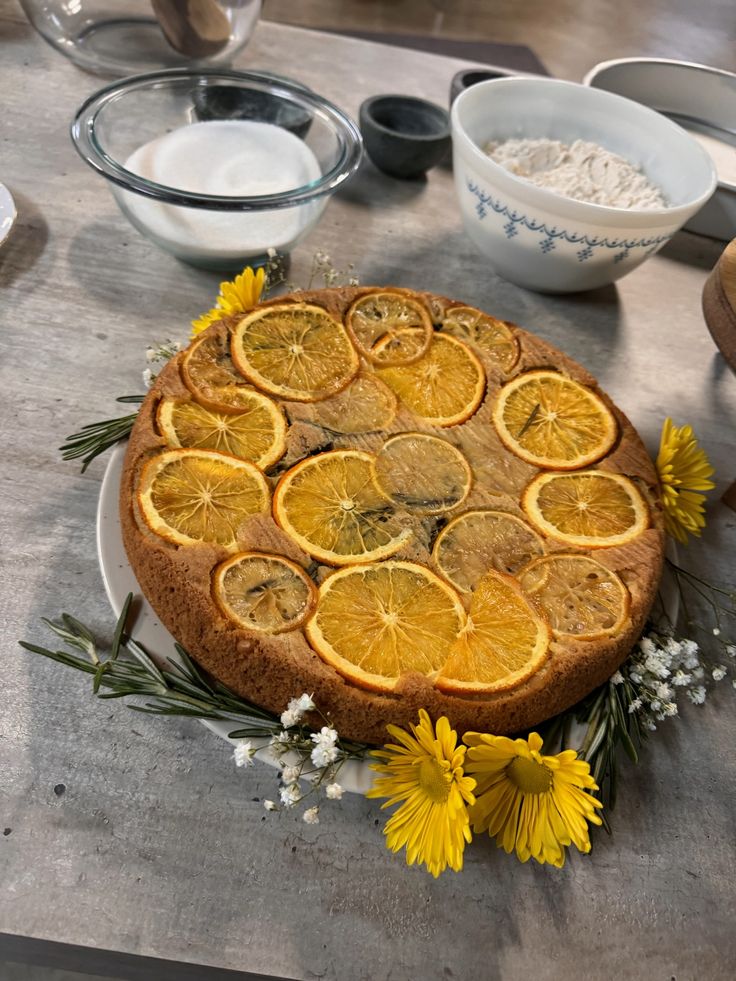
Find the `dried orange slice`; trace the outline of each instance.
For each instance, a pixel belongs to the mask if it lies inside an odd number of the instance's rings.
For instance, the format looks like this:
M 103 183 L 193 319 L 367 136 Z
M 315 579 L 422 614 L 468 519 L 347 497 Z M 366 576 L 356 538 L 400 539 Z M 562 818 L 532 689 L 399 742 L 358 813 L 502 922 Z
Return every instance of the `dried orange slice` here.
M 532 524 L 545 535 L 573 546 L 588 547 L 606 547 L 627 544 L 649 526 L 649 512 L 643 497 L 631 480 L 620 474 L 597 470 L 590 470 L 579 473 L 542 473 L 532 480 L 523 493 L 522 505 Z
M 270 496 L 267 480 L 255 464 L 216 451 L 183 448 L 166 450 L 149 459 L 142 468 L 138 493 L 140 511 L 151 530 L 170 542 L 187 545 L 205 542 L 219 544 L 231 550 L 236 549 L 238 527 L 246 518 L 268 511 Z
M 459 597 L 450 587 L 425 567 L 407 562 L 391 560 L 374 565 L 360 565 L 342 569 L 327 577 L 320 588 L 317 610 L 305 627 L 308 640 L 320 657 L 353 683 L 370 690 L 392 691 L 403 674 L 414 671 L 432 678 L 446 659 L 447 650 L 465 623 L 465 614 Z
M 396 517 L 392 506 L 379 491 L 373 479 L 373 454 L 352 450 L 336 450 L 308 457 L 282 475 L 274 493 L 273 504 L 274 517 L 282 529 L 305 551 L 320 561 L 333 565 L 342 565 L 385 558 L 396 553 L 412 535 L 410 528 L 402 528 Z
M 442 331 L 458 338 L 478 350 L 493 363 L 506 372 L 512 368 L 518 359 L 519 353 L 518 340 L 508 324 L 472 307 L 461 306 L 448 309 L 442 321 Z
M 353 303 L 344 319 L 356 346 L 362 355 L 372 362 L 383 367 L 409 364 L 421 358 L 429 348 L 433 333 L 432 321 L 428 310 L 423 304 L 398 292 L 388 291 L 375 291 L 362 296 Z
M 242 318 L 233 332 L 231 340 L 231 355 L 236 368 L 250 381 L 265 392 L 296 401 L 313 402 L 329 397 L 344 388 L 358 372 L 360 361 L 344 327 L 320 307 L 302 303 L 259 307 Z
M 243 628 L 271 634 L 275 634 L 295 629 L 305 621 L 316 605 L 317 587 L 300 566 L 280 555 L 256 552 L 245 552 L 233 556 L 217 566 L 213 571 L 212 584 L 213 596 L 222 613 Z
M 618 575 L 588 556 L 556 554 L 535 559 L 520 575 L 519 579 L 523 590 L 534 598 L 546 613 L 553 631 L 559 635 L 574 636 L 581 640 L 599 639 L 619 632 L 626 621 L 630 607 L 630 594 Z
M 581 468 L 599 460 L 609 452 L 617 438 L 617 426 L 614 416 L 599 396 L 581 384 L 555 371 L 535 370 L 517 376 L 500 390 L 493 411 L 493 421 L 503 443 L 520 458 L 539 467 L 568 470 Z
M 432 553 L 433 560 L 443 576 L 462 592 L 472 591 L 487 571 L 492 570 L 514 574 L 532 559 L 542 554 L 544 550 L 542 539 L 525 521 L 515 515 L 495 510 L 473 510 L 453 518 L 441 531 L 435 542 Z
M 359 374 L 344 390 L 326 400 L 314 404 L 313 409 L 314 419 L 321 425 L 335 432 L 346 434 L 358 434 L 381 430 L 391 425 L 396 415 L 398 406 L 397 398 L 391 390 L 372 374 Z
M 485 373 L 480 361 L 467 345 L 453 337 L 436 334 L 426 355 L 413 364 L 378 369 L 377 374 L 396 393 L 403 404 L 416 415 L 434 425 L 441 427 L 454 426 L 467 420 L 476 411 L 482 400 L 485 389 Z
M 516 580 L 500 573 L 489 572 L 479 582 L 473 595 L 465 627 L 453 645 L 435 683 L 437 688 L 447 693 L 489 693 L 508 690 L 518 686 L 540 668 L 546 659 L 550 640 L 549 626 L 525 596 Z
M 396 505 L 416 514 L 440 514 L 461 504 L 470 492 L 472 481 L 472 470 L 461 452 L 442 438 L 421 433 L 410 432 L 397 434 L 386 441 L 374 459 L 374 472 L 379 489 Z
M 217 450 L 255 463 L 264 470 L 280 459 L 286 449 L 286 423 L 282 410 L 271 399 L 259 392 L 251 389 L 240 391 L 241 402 L 239 410 L 224 412 L 208 408 L 193 401 L 165 398 L 159 402 L 156 419 L 159 429 L 171 447 L 195 447 Z
M 252 392 L 252 387 L 234 366 L 230 353 L 230 335 L 225 325 L 207 331 L 195 340 L 185 351 L 180 366 L 180 372 L 183 382 L 197 401 L 209 408 L 219 411 L 237 411 L 241 403 L 241 395 L 247 400 L 247 393 Z

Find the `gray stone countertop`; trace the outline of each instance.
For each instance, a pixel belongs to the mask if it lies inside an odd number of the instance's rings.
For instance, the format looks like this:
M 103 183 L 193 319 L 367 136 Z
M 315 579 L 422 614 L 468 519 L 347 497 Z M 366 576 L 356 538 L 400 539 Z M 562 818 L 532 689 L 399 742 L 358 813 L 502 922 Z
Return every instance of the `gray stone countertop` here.
M 612 838 L 597 833 L 591 857 L 572 854 L 564 870 L 521 864 L 481 839 L 466 851 L 465 872 L 434 880 L 384 849 L 378 805 L 353 796 L 323 810 L 320 826 L 307 827 L 296 814 L 265 815 L 261 801 L 277 790 L 273 770 L 236 771 L 223 744 L 195 722 L 138 717 L 117 702 L 93 700 L 79 675 L 21 651 L 17 639 L 49 642 L 40 620 L 68 610 L 108 638 L 113 621 L 97 567 L 94 520 L 104 458 L 84 473 L 61 460 L 56 447 L 82 424 L 119 413 L 113 397 L 140 391 L 145 348 L 155 340 L 185 335 L 190 318 L 210 305 L 220 277 L 178 264 L 134 231 L 116 207 L 106 186 L 78 159 L 66 132 L 76 106 L 101 83 L 77 69 L 34 35 L 13 3 L 0 2 L 1 61 L 0 178 L 16 196 L 20 221 L 0 259 L 0 329 L 3 450 L 0 541 L 2 703 L 0 741 L 0 934 L 14 938 L 13 957 L 51 943 L 99 950 L 89 971 L 126 954 L 200 966 L 178 976 L 216 978 L 216 968 L 298 979 L 638 978 L 685 981 L 732 977 L 736 961 L 734 881 L 736 790 L 734 691 L 718 691 L 702 708 L 688 707 L 649 741 L 639 767 L 624 767 Z M 617 285 L 584 295 L 553 297 L 526 292 L 492 275 L 461 229 L 449 169 L 434 169 L 425 182 L 392 182 L 366 163 L 354 181 L 330 203 L 319 226 L 293 256 L 291 279 L 305 284 L 315 249 L 325 250 L 340 266 L 353 262 L 363 283 L 397 283 L 453 295 L 529 327 L 585 365 L 629 415 L 653 451 L 664 416 L 692 423 L 718 472 L 705 535 L 682 555 L 689 568 L 714 580 L 735 580 L 736 519 L 717 499 L 734 477 L 735 383 L 705 328 L 700 309 L 701 287 L 723 244 L 681 233 L 662 252 Z M 380 91 L 403 91 L 446 103 L 449 82 L 460 61 L 263 23 L 237 65 L 289 72 L 355 115 L 362 98 Z

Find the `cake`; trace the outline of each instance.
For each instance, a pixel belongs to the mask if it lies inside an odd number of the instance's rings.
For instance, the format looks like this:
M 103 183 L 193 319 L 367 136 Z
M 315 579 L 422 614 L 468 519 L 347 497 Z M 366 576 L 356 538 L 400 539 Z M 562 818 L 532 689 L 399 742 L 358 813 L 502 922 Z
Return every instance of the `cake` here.
M 657 591 L 665 549 L 656 472 L 638 433 L 586 370 L 530 332 L 453 299 L 394 287 L 351 287 L 302 292 L 271 300 L 240 316 L 222 318 L 166 364 L 151 388 L 131 432 L 121 484 L 120 510 L 125 549 L 141 589 L 165 626 L 204 670 L 250 702 L 279 715 L 291 699 L 306 691 L 344 738 L 382 744 L 389 722 L 407 727 L 424 707 L 434 719 L 445 714 L 456 729 L 511 734 L 537 725 L 567 708 L 611 676 L 639 636 Z

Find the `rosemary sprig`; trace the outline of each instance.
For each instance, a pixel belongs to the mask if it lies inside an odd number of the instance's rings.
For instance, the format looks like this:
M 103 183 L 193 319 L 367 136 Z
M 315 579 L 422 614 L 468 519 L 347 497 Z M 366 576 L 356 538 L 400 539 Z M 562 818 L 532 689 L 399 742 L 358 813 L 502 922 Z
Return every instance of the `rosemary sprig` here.
M 59 448 L 65 461 L 82 458 L 82 473 L 84 473 L 93 459 L 121 440 L 128 438 L 138 412 L 124 416 L 92 423 L 85 426 L 78 432 L 67 437 L 64 444 Z M 140 395 L 118 397 L 116 401 L 122 403 L 141 403 L 145 396 Z
M 101 652 L 89 629 L 69 614 L 62 614 L 59 623 L 43 619 L 47 627 L 73 651 L 47 648 L 24 641 L 19 644 L 26 650 L 93 676 L 92 692 L 101 698 L 143 698 L 143 704 L 127 704 L 132 710 L 147 714 L 231 722 L 235 727 L 227 734 L 232 738 L 248 737 L 266 740 L 284 730 L 279 718 L 242 698 L 220 683 L 203 675 L 181 644 L 174 644 L 178 660 L 168 658 L 165 667 L 159 668 L 144 648 L 127 634 L 126 627 L 133 596 L 129 594 L 114 629 L 112 643 L 108 653 Z M 339 738 L 339 747 L 342 758 L 361 758 L 369 747 Z M 302 725 L 290 729 L 294 748 L 310 746 L 308 729 Z

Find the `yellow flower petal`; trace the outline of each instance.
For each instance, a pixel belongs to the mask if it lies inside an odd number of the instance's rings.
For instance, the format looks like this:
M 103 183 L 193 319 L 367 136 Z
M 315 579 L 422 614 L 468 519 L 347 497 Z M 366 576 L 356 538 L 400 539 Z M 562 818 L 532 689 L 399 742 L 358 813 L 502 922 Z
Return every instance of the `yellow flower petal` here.
M 191 322 L 192 329 L 191 332 L 191 338 L 195 337 L 205 330 L 213 323 L 221 319 L 223 315 L 223 311 L 215 307 L 210 310 Z
M 574 751 L 566 750 L 554 756 L 542 755 L 542 737 L 532 732 L 526 740 L 469 732 L 463 740 L 469 746 L 465 770 L 476 778 L 475 803 L 469 810 L 474 833 L 488 832 L 507 853 L 515 852 L 522 863 L 532 858 L 539 862 L 561 867 L 565 860 L 565 849 L 572 843 L 583 853 L 590 851 L 588 823 L 601 824 L 601 819 L 595 811 L 603 806 L 586 791 L 597 788 L 587 763 L 578 759 Z
M 671 419 L 667 418 L 663 426 L 656 465 L 661 487 L 665 529 L 672 537 L 683 543 L 687 542 L 688 534 L 698 536 L 705 525 L 704 508 L 705 496 L 700 492 L 712 489 L 715 485 L 709 478 L 715 473 L 703 449 L 699 446 L 691 426 L 675 427 Z
M 265 286 L 265 271 L 262 267 L 255 271 L 249 266 L 232 281 L 225 281 L 220 284 L 220 290 L 215 307 L 192 322 L 192 337 L 196 336 L 224 315 L 231 315 L 247 312 L 256 306 L 259 302 Z
M 384 829 L 387 845 L 393 853 L 405 848 L 407 864 L 423 864 L 435 878 L 448 867 L 456 871 L 462 869 L 464 846 L 472 840 L 467 806 L 474 804 L 475 779 L 465 776 L 463 767 L 467 747 L 457 744 L 457 735 L 444 716 L 434 726 L 425 710 L 420 710 L 418 725 L 411 725 L 412 734 L 393 726 L 388 726 L 389 733 L 397 742 L 388 744 L 372 754 L 379 761 L 370 765 L 383 776 L 376 777 L 367 797 L 388 797 L 382 808 L 401 804 L 388 820 Z

